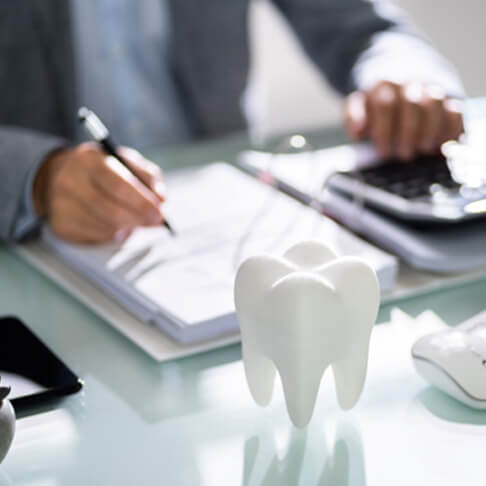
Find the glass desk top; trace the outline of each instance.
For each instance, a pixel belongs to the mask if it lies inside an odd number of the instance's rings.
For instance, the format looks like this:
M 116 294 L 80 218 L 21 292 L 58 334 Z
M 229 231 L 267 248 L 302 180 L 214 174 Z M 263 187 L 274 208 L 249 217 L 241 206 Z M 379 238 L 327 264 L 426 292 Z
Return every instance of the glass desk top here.
M 378 325 L 367 382 L 362 398 L 353 410 L 343 413 L 337 406 L 330 372 L 325 376 L 312 421 L 306 430 L 300 431 L 291 427 L 279 388 L 269 408 L 261 408 L 254 404 L 245 381 L 239 345 L 164 364 L 156 363 L 84 306 L 5 248 L 0 246 L 0 315 L 14 314 L 24 320 L 86 382 L 83 391 L 60 402 L 57 407 L 19 420 L 13 448 L 0 468 L 0 485 L 72 486 L 94 484 L 138 485 L 239 486 L 302 485 L 306 486 L 448 484 L 480 485 L 485 483 L 486 414 L 470 410 L 426 385 L 414 371 L 409 360 L 410 335 L 393 328 L 378 332 L 385 324 Z M 448 324 L 454 325 L 484 309 L 486 281 L 481 281 L 400 302 L 399 307 L 413 317 L 430 308 Z M 237 138 L 154 153 L 154 157 L 166 167 L 181 162 L 188 164 L 224 159 L 245 146 L 243 139 Z M 382 323 L 390 320 L 391 306 L 383 306 L 378 321 Z M 330 134 L 326 144 L 341 142 L 337 134 Z M 397 312 L 398 320 L 408 321 Z

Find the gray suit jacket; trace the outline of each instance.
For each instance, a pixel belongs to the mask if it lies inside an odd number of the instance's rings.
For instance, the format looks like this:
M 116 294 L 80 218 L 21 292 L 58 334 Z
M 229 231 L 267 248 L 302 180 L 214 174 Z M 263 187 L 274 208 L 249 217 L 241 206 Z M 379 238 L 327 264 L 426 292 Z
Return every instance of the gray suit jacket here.
M 21 202 L 28 172 L 48 153 L 74 137 L 77 93 L 69 1 L 65 0 L 18 0 L 14 2 L 0 2 L 0 91 L 2 98 L 0 105 L 0 240 L 10 239 Z M 173 40 L 172 69 L 197 136 L 212 136 L 243 128 L 245 124 L 240 108 L 240 97 L 245 87 L 249 64 L 247 29 L 248 0 L 169 0 L 172 18 Z M 360 84 L 358 66 L 373 65 L 373 58 L 396 56 L 397 47 L 388 50 L 386 38 L 380 38 L 379 33 L 393 34 L 403 41 L 422 43 L 414 52 L 419 58 L 427 44 L 419 39 L 400 14 L 392 10 L 386 11 L 365 0 L 273 0 L 295 29 L 305 49 L 333 86 L 342 93 L 347 93 Z M 439 68 L 442 60 L 434 53 L 440 77 L 445 73 L 451 78 L 449 67 Z M 451 91 L 458 86 L 453 78 Z

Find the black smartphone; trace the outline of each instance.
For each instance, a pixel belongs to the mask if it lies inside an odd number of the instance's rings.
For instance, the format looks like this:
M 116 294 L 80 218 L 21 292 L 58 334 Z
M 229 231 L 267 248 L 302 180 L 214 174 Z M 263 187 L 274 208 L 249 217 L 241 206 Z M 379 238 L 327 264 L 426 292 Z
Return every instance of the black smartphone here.
M 0 321 L 0 368 L 1 386 L 11 386 L 11 391 L 8 397 L 17 413 L 38 405 L 43 405 L 55 398 L 78 392 L 82 387 L 82 382 L 25 324 L 15 317 L 2 317 Z

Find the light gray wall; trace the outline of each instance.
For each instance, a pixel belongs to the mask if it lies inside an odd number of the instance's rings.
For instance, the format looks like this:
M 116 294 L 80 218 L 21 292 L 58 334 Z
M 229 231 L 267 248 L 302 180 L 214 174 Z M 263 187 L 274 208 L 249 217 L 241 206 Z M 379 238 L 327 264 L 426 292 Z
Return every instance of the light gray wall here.
M 314 68 L 303 55 L 299 45 L 289 28 L 267 0 L 254 0 L 251 10 L 250 35 L 253 59 L 248 100 L 252 133 L 258 139 L 272 134 L 329 126 L 341 122 L 341 103 Z M 486 0 L 396 0 L 398 4 L 407 11 L 415 22 L 429 37 L 435 46 L 455 64 L 461 74 L 468 94 L 474 96 L 486 94 L 486 57 L 483 53 L 483 48 L 486 44 Z

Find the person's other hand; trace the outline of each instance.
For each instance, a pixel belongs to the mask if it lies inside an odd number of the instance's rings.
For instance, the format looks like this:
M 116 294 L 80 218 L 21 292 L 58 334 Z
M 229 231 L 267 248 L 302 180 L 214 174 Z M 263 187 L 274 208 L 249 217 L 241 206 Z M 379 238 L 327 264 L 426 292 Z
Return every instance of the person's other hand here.
M 368 92 L 356 91 L 347 97 L 345 105 L 345 115 L 347 131 L 354 140 L 368 138 L 372 141 L 383 159 L 397 157 L 403 160 L 409 160 L 419 153 L 426 154 L 437 153 L 442 143 L 448 140 L 456 139 L 464 131 L 461 100 L 446 97 L 440 88 L 416 83 L 401 85 L 383 80 Z
M 165 197 L 165 189 L 160 169 L 133 149 L 121 148 L 120 153 L 137 178 L 115 158 L 108 156 L 94 143 L 84 143 L 72 149 L 61 150 L 48 157 L 41 166 L 34 181 L 33 198 L 35 209 L 40 216 L 46 217 L 52 230 L 62 238 L 78 243 L 101 243 L 113 240 L 121 241 L 127 237 L 134 227 L 144 225 L 159 225 L 163 220 L 161 205 Z

